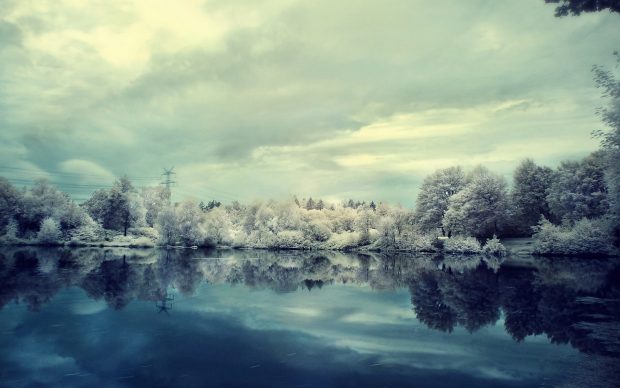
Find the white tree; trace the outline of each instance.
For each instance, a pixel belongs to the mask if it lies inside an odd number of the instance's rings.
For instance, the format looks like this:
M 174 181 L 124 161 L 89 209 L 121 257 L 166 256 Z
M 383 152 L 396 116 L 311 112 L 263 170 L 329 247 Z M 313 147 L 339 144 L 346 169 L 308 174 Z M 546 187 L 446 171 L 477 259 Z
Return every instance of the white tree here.
M 50 217 L 47 217 L 42 221 L 40 229 L 37 235 L 38 243 L 47 244 L 55 244 L 59 243 L 62 235 L 58 221 Z
M 163 209 L 159 212 L 157 221 L 156 226 L 159 236 L 160 243 L 168 245 L 174 245 L 177 243 L 179 235 L 177 221 L 176 213 L 173 207 L 168 206 Z
M 502 229 L 507 216 L 507 194 L 506 183 L 503 177 L 492 173 L 484 168 L 478 168 L 469 175 L 467 186 L 449 199 L 449 205 L 442 222 L 444 228 L 449 234 L 453 233 L 478 237 L 490 237 Z
M 151 227 L 155 225 L 159 213 L 166 205 L 169 201 L 169 192 L 164 186 L 155 186 L 153 187 L 143 187 L 141 193 L 145 210 L 145 221 L 147 225 Z
M 217 207 L 208 212 L 205 216 L 205 220 L 204 225 L 207 238 L 214 244 L 219 244 L 229 242 L 231 239 L 231 231 L 232 225 L 226 211 L 222 207 Z
M 530 232 L 532 226 L 536 226 L 541 216 L 549 218 L 550 212 L 546 197 L 547 197 L 552 180 L 553 172 L 550 168 L 538 166 L 530 159 L 524 159 L 516 169 L 514 173 L 514 182 L 510 197 L 513 210 L 515 214 L 515 222 L 522 232 Z
M 448 208 L 450 198 L 465 187 L 465 176 L 461 168 L 457 166 L 439 170 L 428 176 L 424 180 L 417 198 L 416 203 L 415 217 L 418 225 L 423 231 L 432 231 L 442 226 L 442 222 L 444 215 Z
M 188 246 L 193 245 L 203 245 L 205 241 L 205 232 L 202 224 L 203 220 L 203 212 L 195 201 L 191 200 L 186 200 L 180 204 L 176 210 L 176 215 L 178 226 L 179 237 L 182 243 Z

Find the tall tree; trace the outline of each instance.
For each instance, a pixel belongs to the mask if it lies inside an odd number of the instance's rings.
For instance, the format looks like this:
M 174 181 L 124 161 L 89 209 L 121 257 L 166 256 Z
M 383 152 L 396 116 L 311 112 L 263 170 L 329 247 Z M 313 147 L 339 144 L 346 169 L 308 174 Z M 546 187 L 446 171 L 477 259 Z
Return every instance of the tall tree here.
M 101 189 L 95 192 L 87 202 L 83 205 L 94 219 L 100 222 L 104 228 L 113 230 L 122 231 L 126 237 L 129 228 L 143 222 L 145 215 L 145 210 L 142 200 L 137 194 L 131 182 L 126 175 L 116 181 L 110 190 Z
M 565 220 L 572 223 L 583 218 L 593 218 L 605 215 L 610 207 L 607 198 L 607 190 L 604 177 L 605 161 L 605 154 L 599 151 L 590 155 L 581 161 L 563 161 L 554 174 L 547 198 L 552 215 L 558 219 Z
M 11 219 L 15 219 L 18 215 L 21 201 L 21 193 L 6 179 L 0 176 L 0 235 L 4 234 Z
M 549 206 L 546 199 L 548 193 L 553 171 L 551 168 L 536 165 L 532 159 L 524 159 L 516 169 L 514 173 L 514 183 L 511 195 L 511 202 L 514 212 L 515 221 L 517 228 L 524 232 L 531 232 L 530 227 L 535 225 L 539 222 L 541 215 L 549 220 L 550 213 Z
M 620 80 L 610 71 L 596 65 L 593 70 L 595 75 L 595 80 L 597 85 L 603 92 L 603 97 L 607 97 L 608 106 L 598 111 L 603 121 L 609 128 L 607 131 L 597 131 L 596 134 L 600 137 L 605 157 L 605 177 L 608 189 L 608 197 L 610 208 L 610 212 L 613 218 L 614 226 L 615 242 L 616 246 L 620 246 Z M 615 51 L 617 65 L 620 66 L 620 53 Z
M 504 178 L 491 172 L 484 168 L 479 167 L 471 173 L 467 180 L 468 182 L 465 188 L 449 198 L 449 206 L 443 218 L 442 225 L 449 234 L 454 233 L 473 236 L 480 238 L 487 238 L 499 233 L 503 228 L 506 221 L 508 200 L 507 187 Z
M 425 178 L 416 201 L 415 218 L 420 228 L 425 231 L 431 231 L 436 229 L 442 227 L 442 220 L 448 208 L 450 198 L 464 188 L 465 184 L 465 175 L 460 167 L 451 167 L 444 169 L 438 170 Z

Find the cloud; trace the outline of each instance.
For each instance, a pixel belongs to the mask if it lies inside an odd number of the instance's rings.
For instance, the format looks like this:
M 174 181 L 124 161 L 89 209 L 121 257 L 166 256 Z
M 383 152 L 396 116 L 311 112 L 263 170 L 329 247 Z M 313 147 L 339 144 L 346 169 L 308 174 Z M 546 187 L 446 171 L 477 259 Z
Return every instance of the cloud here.
M 146 1 L 110 1 L 87 6 L 66 0 L 57 2 L 4 2 L 0 25 L 0 156 L 2 164 L 15 163 L 47 171 L 59 170 L 67 160 L 90 161 L 114 175 L 153 176 L 164 166 L 176 166 L 179 184 L 174 193 L 176 200 L 186 195 L 240 200 L 293 194 L 398 201 L 411 206 L 417 184 L 427 172 L 454 161 L 470 165 L 486 160 L 506 176 L 523 157 L 531 157 L 553 165 L 565 158 L 581 157 L 597 147 L 588 134 L 600 125 L 593 111 L 602 103 L 591 79 L 591 65 L 613 63 L 614 42 L 607 37 L 619 35 L 620 28 L 613 15 L 603 13 L 563 19 L 553 18 L 553 8 L 537 0 L 508 3 L 395 0 L 388 4 L 317 1 L 311 3 L 285 0 L 244 1 L 188 1 L 181 4 Z M 398 192 L 383 187 L 385 180 L 397 184 Z
M 91 161 L 85 160 L 76 159 L 72 159 L 61 162 L 59 166 L 62 171 L 65 172 L 80 175 L 83 181 L 85 178 L 92 177 L 114 179 L 114 175 L 109 171 L 95 163 Z

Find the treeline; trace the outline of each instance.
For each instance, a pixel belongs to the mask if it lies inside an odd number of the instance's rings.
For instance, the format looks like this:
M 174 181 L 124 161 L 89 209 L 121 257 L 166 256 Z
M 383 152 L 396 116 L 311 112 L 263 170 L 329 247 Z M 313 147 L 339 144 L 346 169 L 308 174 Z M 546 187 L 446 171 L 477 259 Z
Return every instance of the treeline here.
M 618 206 L 610 194 L 618 189 L 608 177 L 613 161 L 608 152 L 601 150 L 593 153 L 580 161 L 565 161 L 556 169 L 538 165 L 531 159 L 523 160 L 514 172 L 510 190 L 505 178 L 480 166 L 466 174 L 459 166 L 436 171 L 424 180 L 416 205 L 414 218 L 420 230 L 429 233 L 436 230 L 449 237 L 455 235 L 473 236 L 480 239 L 494 235 L 509 237 L 536 236 L 536 253 L 573 255 L 584 254 L 606 255 L 615 253 L 614 244 L 618 245 Z
M 206 246 L 225 245 L 242 248 L 292 249 L 321 249 L 344 250 L 362 247 L 383 250 L 437 251 L 436 233 L 421 230 L 412 210 L 383 203 L 348 201 L 341 203 L 327 203 L 321 199 L 292 199 L 281 201 L 258 201 L 248 204 L 242 204 L 236 201 L 226 205 L 213 201 L 206 203 L 189 199 L 178 203 L 170 204 L 170 194 L 164 187 L 144 187 L 137 190 L 126 177 L 121 177 L 111 188 L 97 190 L 87 201 L 78 206 L 69 196 L 44 180 L 37 181 L 30 189 L 17 190 L 8 180 L 0 178 L 0 230 L 4 244 L 50 244 L 132 246 Z M 477 240 L 464 235 L 447 241 L 444 248 L 448 253 L 481 253 L 483 248 Z
M 198 202 L 190 199 L 171 205 L 169 191 L 162 186 L 135 188 L 127 177 L 119 178 L 111 188 L 96 190 L 87 201 L 79 205 L 43 179 L 29 189 L 17 190 L 8 180 L 0 178 L 0 229 L 3 243 L 144 246 L 209 246 L 224 245 L 241 248 L 346 250 L 360 248 L 388 251 L 442 252 L 452 254 L 476 254 L 505 255 L 505 249 L 495 237 L 536 235 L 540 253 L 613 255 L 612 237 L 614 220 L 606 175 L 608 154 L 598 151 L 577 162 L 563 162 L 555 171 L 526 159 L 516 168 L 511 189 L 503 177 L 480 166 L 468 172 L 457 166 L 436 171 L 423 181 L 414 210 L 382 203 L 348 200 L 341 203 L 329 203 L 321 199 L 300 199 L 296 197 L 283 201 L 258 201 L 248 204 L 234 202 L 224 205 L 220 201 Z

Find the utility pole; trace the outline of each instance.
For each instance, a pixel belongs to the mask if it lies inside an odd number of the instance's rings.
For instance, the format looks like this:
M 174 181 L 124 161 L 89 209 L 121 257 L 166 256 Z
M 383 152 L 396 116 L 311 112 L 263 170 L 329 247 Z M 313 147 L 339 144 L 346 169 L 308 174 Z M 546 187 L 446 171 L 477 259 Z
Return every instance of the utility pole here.
M 168 194 L 168 201 L 170 204 L 171 198 L 171 186 L 177 182 L 172 180 L 172 175 L 176 175 L 177 174 L 173 171 L 174 167 L 172 167 L 168 169 L 163 167 L 164 173 L 161 173 L 162 177 L 165 177 L 161 183 L 161 184 L 165 186 Z

